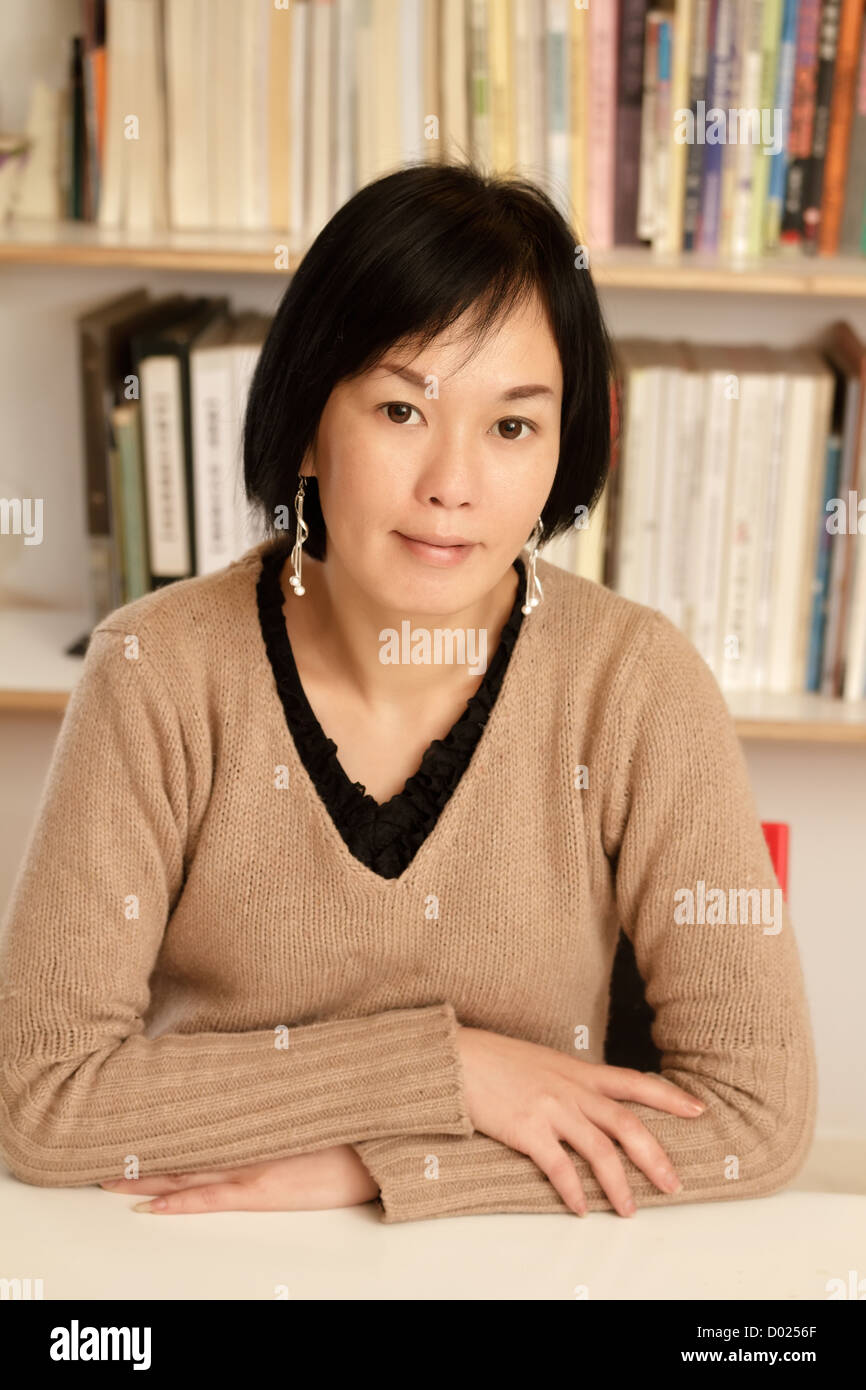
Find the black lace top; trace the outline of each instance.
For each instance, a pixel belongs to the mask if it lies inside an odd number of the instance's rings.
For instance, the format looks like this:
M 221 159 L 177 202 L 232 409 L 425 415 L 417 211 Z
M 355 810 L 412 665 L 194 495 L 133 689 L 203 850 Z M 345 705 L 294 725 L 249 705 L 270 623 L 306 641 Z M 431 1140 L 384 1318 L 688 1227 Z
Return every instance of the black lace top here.
M 368 794 L 362 783 L 351 781 L 339 762 L 337 744 L 325 734 L 303 691 L 285 624 L 280 574 L 288 554 L 288 547 L 279 544 L 264 552 L 257 594 L 261 630 L 290 733 L 310 777 L 333 822 L 352 854 L 383 878 L 395 878 L 404 871 L 431 830 L 468 765 L 495 702 L 523 617 L 521 606 L 525 598 L 525 568 L 520 556 L 513 562 L 520 578 L 513 607 L 477 692 L 467 701 L 465 711 L 444 737 L 433 741 L 427 748 L 417 771 L 406 781 L 403 790 L 381 804 Z

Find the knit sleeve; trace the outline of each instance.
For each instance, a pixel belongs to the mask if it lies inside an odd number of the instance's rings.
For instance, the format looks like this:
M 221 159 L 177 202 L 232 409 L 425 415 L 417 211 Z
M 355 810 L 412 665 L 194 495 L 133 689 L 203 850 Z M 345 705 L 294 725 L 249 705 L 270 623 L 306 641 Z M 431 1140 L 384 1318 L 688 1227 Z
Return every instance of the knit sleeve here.
M 651 1035 L 662 1055 L 661 1074 L 708 1105 L 699 1118 L 679 1118 L 637 1102 L 619 1102 L 639 1117 L 670 1157 L 684 1187 L 678 1194 L 664 1194 L 621 1149 L 620 1156 L 638 1207 L 765 1196 L 785 1186 L 800 1171 L 815 1129 L 816 1063 L 804 982 L 791 920 L 774 874 L 732 718 L 712 672 L 688 639 L 661 613 L 652 612 L 632 660 L 622 666 L 621 698 L 612 700 L 599 753 L 616 766 L 604 799 L 602 835 L 615 875 L 616 900 L 623 929 L 630 938 L 654 1018 Z M 487 1212 L 567 1212 L 555 1188 L 530 1158 L 478 1132 L 468 1137 L 438 1135 L 373 1138 L 354 1146 L 378 1185 L 384 1222 Z M 565 1146 L 580 1177 L 590 1211 L 612 1207 L 586 1160 Z
M 167 694 L 166 658 L 144 639 L 136 655 L 121 629 L 102 625 L 93 634 L 59 733 L 34 825 L 4 919 L 0 957 L 0 1153 L 16 1178 L 40 1186 L 80 1186 L 123 1175 L 134 1158 L 141 1174 L 203 1170 L 311 1151 L 376 1135 L 437 1131 L 467 1135 L 473 1132 L 465 1107 L 453 1007 L 446 1001 L 367 1016 L 295 1026 L 281 1017 L 261 1031 L 144 1035 L 149 986 L 165 930 L 186 877 L 189 802 L 211 775 L 210 756 L 193 756 L 195 713 Z

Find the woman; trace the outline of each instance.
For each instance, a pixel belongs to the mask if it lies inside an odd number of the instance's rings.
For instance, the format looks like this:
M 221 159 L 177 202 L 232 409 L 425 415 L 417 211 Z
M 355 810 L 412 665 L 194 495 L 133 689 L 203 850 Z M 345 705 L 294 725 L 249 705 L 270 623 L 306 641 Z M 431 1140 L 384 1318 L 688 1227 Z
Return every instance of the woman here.
M 556 568 L 537 556 L 538 541 L 563 532 L 600 495 L 609 462 L 611 351 L 594 289 L 565 221 L 531 184 L 484 178 L 468 167 L 419 166 L 383 178 L 358 192 L 321 232 L 289 285 L 259 360 L 245 419 L 245 485 L 268 521 L 268 539 L 222 571 L 173 584 L 118 609 L 96 628 L 61 730 L 40 813 L 8 914 L 3 966 L 1 1147 L 15 1176 L 42 1186 L 98 1183 L 160 1200 L 163 1213 L 343 1206 L 379 1199 L 386 1222 L 473 1212 L 568 1212 L 765 1195 L 799 1171 L 815 1125 L 815 1061 L 801 970 L 790 921 L 680 912 L 684 897 L 706 889 L 755 904 L 777 888 L 733 725 L 715 679 L 690 642 L 661 614 Z M 603 1064 L 610 973 L 620 924 L 633 943 L 663 1061 L 661 1076 Z

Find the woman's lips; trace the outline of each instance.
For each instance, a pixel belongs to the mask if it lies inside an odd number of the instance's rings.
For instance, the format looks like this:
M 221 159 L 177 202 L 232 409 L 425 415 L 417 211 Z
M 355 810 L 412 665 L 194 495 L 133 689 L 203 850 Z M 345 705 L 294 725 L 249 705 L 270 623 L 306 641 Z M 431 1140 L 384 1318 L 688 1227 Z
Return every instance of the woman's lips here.
M 434 566 L 441 567 L 451 567 L 464 561 L 475 548 L 475 543 L 442 546 L 412 539 L 399 532 L 395 532 L 407 550 L 422 560 Z

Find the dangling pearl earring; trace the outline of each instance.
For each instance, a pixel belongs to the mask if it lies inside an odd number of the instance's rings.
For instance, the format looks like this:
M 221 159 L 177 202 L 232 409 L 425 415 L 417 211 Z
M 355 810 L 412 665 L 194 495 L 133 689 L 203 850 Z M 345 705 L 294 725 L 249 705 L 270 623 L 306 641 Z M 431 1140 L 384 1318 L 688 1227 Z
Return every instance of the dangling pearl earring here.
M 294 591 L 296 596 L 304 596 L 305 590 L 301 582 L 302 566 L 302 548 L 310 530 L 303 519 L 303 502 L 306 477 L 300 476 L 299 485 L 295 500 L 295 510 L 297 522 L 296 531 L 296 537 L 291 557 L 294 574 L 290 577 L 289 582 Z
M 541 534 L 544 528 L 540 516 L 537 525 L 530 538 L 531 552 L 527 569 L 527 585 L 526 600 L 520 611 L 527 616 L 544 596 L 541 584 L 536 574 L 536 561 Z M 538 597 L 534 592 L 530 598 L 530 590 L 537 590 Z

